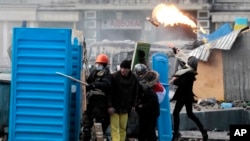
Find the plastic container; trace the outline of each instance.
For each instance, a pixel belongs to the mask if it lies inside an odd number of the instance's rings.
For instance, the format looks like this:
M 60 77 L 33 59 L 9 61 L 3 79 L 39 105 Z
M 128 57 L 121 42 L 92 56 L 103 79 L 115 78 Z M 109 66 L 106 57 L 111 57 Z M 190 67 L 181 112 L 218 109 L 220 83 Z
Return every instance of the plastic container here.
M 233 107 L 233 104 L 232 103 L 228 103 L 224 102 L 222 103 L 221 104 L 221 108 L 224 109 L 229 109 Z

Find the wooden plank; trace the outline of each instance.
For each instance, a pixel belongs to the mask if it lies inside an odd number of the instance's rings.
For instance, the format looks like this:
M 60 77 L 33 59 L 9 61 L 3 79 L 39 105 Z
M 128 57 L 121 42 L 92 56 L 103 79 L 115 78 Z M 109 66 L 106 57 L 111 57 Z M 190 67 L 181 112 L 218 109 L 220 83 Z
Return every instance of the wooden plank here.
M 198 71 L 197 79 L 194 84 L 194 92 L 199 99 L 211 98 L 213 97 L 217 99 L 215 100 L 224 100 L 224 89 L 223 74 L 223 70 L 222 55 L 221 50 L 213 50 L 213 51 L 210 56 L 208 61 L 206 62 L 199 61 L 198 67 L 197 71 Z
M 82 93 L 82 105 L 81 103 L 82 107 L 82 113 L 83 113 L 87 110 L 87 106 L 86 93 L 86 85 L 81 85 Z M 86 81 L 86 74 L 84 68 L 81 72 L 81 81 L 87 82 Z

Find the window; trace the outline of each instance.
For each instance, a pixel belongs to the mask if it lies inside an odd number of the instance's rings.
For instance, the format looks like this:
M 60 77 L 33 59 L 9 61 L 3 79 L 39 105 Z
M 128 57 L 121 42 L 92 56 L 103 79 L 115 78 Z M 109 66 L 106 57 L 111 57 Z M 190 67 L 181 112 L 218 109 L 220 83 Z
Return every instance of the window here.
M 207 10 L 203 11 L 198 11 L 197 14 L 198 19 L 208 19 L 209 17 L 209 11 L 205 11 Z
M 95 29 L 96 27 L 96 20 L 87 20 L 89 21 L 85 21 L 85 28 L 90 29 Z
M 96 11 L 85 11 L 84 13 L 85 19 L 96 19 Z
M 209 20 L 198 20 L 198 27 L 207 28 L 209 28 L 210 27 Z

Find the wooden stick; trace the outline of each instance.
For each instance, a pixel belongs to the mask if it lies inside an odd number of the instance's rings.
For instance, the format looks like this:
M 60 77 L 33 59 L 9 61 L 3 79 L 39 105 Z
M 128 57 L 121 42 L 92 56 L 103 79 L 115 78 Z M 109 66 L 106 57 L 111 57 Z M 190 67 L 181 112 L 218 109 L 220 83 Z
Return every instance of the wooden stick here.
M 81 87 L 82 91 L 82 98 L 83 96 L 82 101 L 82 109 L 83 111 L 82 110 L 83 113 L 86 112 L 87 108 L 87 102 L 86 97 L 87 99 L 86 92 L 86 85 L 82 85 Z M 86 74 L 84 68 L 81 72 L 81 79 L 82 81 L 86 81 Z
M 65 77 L 77 82 L 80 83 L 84 85 L 89 85 L 87 83 L 79 80 L 71 76 L 64 74 L 60 72 L 57 72 L 55 73 Z

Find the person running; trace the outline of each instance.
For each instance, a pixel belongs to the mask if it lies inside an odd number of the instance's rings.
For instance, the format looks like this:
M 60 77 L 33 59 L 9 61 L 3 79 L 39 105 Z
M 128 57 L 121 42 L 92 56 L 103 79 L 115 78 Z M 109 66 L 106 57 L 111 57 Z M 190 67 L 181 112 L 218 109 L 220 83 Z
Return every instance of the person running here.
M 193 85 L 195 80 L 196 80 L 197 71 L 198 61 L 195 56 L 190 56 L 189 58 L 188 56 L 186 67 L 175 73 L 169 83 L 177 86 L 177 88 L 173 97 L 170 101 L 175 100 L 176 102 L 173 112 L 173 116 L 174 120 L 173 129 L 174 130 L 173 135 L 172 141 L 174 141 L 181 137 L 179 130 L 180 119 L 179 115 L 184 105 L 185 107 L 187 112 L 187 116 L 197 125 L 202 135 L 203 139 L 203 141 L 207 141 L 208 139 L 208 135 L 202 124 L 198 118 L 194 115 L 192 105 L 194 101 Z

